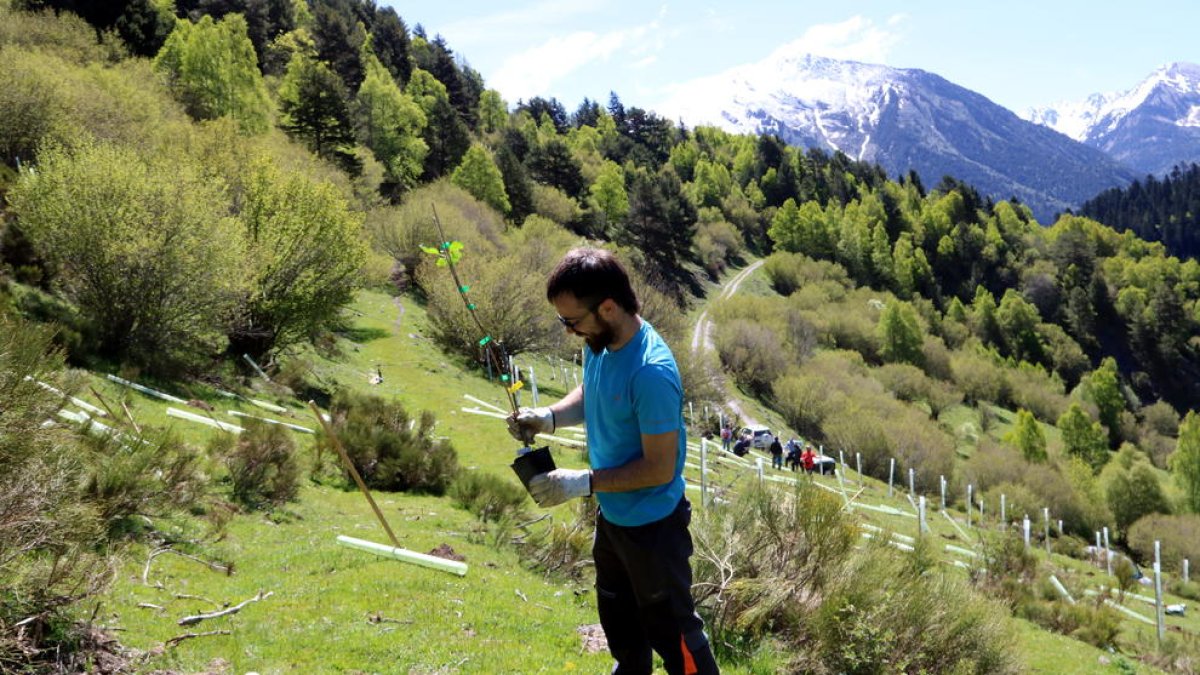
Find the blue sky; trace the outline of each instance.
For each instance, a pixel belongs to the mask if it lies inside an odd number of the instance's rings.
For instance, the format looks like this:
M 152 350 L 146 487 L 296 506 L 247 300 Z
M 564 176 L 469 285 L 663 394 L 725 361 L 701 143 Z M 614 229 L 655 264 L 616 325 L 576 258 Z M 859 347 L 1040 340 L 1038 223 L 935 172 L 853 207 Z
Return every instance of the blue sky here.
M 799 40 L 814 54 L 932 71 L 1019 113 L 1030 107 L 1081 99 L 1091 93 L 1129 90 L 1161 65 L 1176 61 L 1200 62 L 1200 3 L 1193 0 L 1142 0 L 1138 2 L 1058 0 L 986 2 L 977 0 L 839 1 L 641 2 L 634 0 L 532 0 L 525 2 L 445 0 L 410 4 L 390 2 L 410 28 L 420 23 L 431 36 L 438 34 L 512 104 L 520 98 L 556 96 L 571 112 L 585 96 L 606 104 L 609 91 L 616 91 L 626 105 L 652 108 L 683 82 L 762 60 L 779 47 Z

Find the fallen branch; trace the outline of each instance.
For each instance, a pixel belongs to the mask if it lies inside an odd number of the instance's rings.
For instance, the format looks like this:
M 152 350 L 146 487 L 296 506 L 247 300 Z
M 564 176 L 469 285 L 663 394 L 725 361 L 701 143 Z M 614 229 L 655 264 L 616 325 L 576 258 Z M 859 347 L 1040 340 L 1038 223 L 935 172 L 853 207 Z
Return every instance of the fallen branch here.
M 162 583 L 149 584 L 148 575 L 152 561 L 158 556 L 165 553 L 172 553 L 199 563 L 215 571 L 222 572 L 228 576 L 232 574 L 233 569 L 232 565 L 223 565 L 205 560 L 196 556 L 185 553 L 169 547 L 162 547 L 151 552 L 144 567 L 142 578 L 144 584 L 150 586 L 162 588 Z
M 222 603 L 217 602 L 210 599 L 195 595 L 181 593 L 177 593 L 174 597 L 177 599 L 186 599 L 203 601 L 216 606 L 222 606 Z
M 138 608 L 153 609 L 157 611 L 162 611 L 166 608 L 152 603 L 144 603 L 138 603 L 137 606 Z
M 239 604 L 217 612 L 207 613 L 184 617 L 178 621 L 178 625 L 185 626 L 193 625 L 205 620 L 234 614 L 239 612 L 245 607 L 251 603 L 265 599 L 273 595 L 273 591 L 265 593 L 260 592 L 254 597 L 246 600 Z
M 168 639 L 164 644 L 164 646 L 173 647 L 177 645 L 181 642 L 188 639 L 210 636 L 221 635 L 230 635 L 232 631 L 226 630 L 215 630 L 202 633 L 188 633 Z

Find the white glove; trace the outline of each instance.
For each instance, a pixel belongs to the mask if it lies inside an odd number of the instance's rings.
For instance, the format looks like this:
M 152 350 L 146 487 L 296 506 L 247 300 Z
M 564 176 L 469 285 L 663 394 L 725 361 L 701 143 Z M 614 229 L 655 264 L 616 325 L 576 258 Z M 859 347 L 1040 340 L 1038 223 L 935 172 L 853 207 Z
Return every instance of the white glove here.
M 587 470 L 556 469 L 536 476 L 529 481 L 529 492 L 538 505 L 544 507 L 552 507 L 563 503 L 573 498 L 592 495 L 592 472 Z
M 555 429 L 555 422 L 553 412 L 549 407 L 527 408 L 522 407 L 515 415 L 509 415 L 507 419 L 509 433 L 517 440 L 527 444 L 532 444 L 537 433 L 552 433 Z

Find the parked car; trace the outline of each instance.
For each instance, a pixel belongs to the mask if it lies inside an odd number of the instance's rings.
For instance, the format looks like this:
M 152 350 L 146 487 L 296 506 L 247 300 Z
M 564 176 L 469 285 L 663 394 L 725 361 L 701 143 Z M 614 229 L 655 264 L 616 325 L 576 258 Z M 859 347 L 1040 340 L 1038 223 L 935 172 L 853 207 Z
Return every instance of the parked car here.
M 762 450 L 767 450 L 776 438 L 768 427 L 746 427 L 741 430 L 741 436 L 749 438 L 751 447 Z

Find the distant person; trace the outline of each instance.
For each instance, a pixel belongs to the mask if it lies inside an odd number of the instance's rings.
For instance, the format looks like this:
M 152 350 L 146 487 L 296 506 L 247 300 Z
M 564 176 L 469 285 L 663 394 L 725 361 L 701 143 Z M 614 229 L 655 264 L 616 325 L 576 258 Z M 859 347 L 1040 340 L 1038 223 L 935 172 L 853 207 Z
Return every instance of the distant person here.
M 793 472 L 797 471 L 800 464 L 800 445 L 794 438 L 787 444 L 786 455 L 786 461 L 791 471 Z
M 730 447 L 732 440 L 732 430 L 727 426 L 722 426 L 721 431 L 722 449 L 727 452 L 730 451 Z
M 801 462 L 806 473 L 811 474 L 814 472 L 816 465 L 816 454 L 811 445 L 807 445 L 801 457 Z
M 773 440 L 770 446 L 770 451 L 772 458 L 772 466 L 776 469 L 782 469 L 783 451 L 783 447 L 777 435 Z
M 739 457 L 743 457 L 749 452 L 750 440 L 747 436 L 742 436 L 735 444 L 734 442 L 732 453 Z

